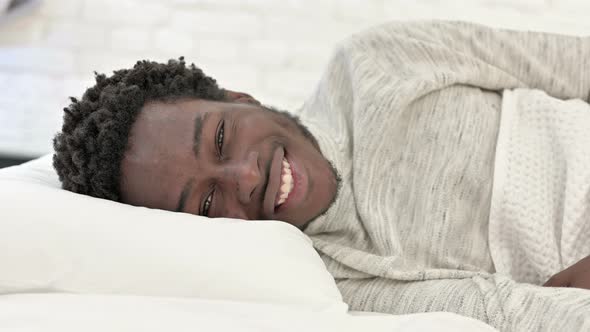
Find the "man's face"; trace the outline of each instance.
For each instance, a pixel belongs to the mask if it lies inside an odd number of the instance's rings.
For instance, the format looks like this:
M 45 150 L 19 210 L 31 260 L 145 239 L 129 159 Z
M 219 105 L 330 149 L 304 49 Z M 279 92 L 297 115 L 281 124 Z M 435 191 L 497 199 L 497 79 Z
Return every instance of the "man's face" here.
M 245 101 L 220 102 L 200 99 L 185 99 L 172 102 L 150 102 L 145 105 L 132 126 L 126 152 L 121 164 L 121 193 L 123 202 L 134 205 L 215 217 L 226 217 L 244 219 L 267 219 L 280 220 L 301 227 L 327 210 L 334 200 L 337 192 L 337 178 L 336 173 L 314 142 L 292 118 L 252 103 L 251 97 Z

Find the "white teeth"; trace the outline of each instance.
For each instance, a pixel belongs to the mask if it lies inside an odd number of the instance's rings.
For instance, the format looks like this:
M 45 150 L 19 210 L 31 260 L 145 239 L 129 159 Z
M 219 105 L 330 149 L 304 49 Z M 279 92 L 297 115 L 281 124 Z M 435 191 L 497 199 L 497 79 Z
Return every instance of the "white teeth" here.
M 290 174 L 285 174 L 282 176 L 282 180 L 284 184 L 291 184 L 292 182 L 292 175 Z
M 292 172 L 290 168 L 291 167 L 285 158 L 283 158 L 282 165 L 282 174 L 280 179 L 281 181 L 280 187 L 278 195 L 279 199 L 275 205 L 279 205 L 285 202 L 294 186 L 293 181 Z
M 282 193 L 286 193 L 287 194 L 289 193 L 290 185 L 291 184 L 284 183 L 281 187 L 280 189 Z

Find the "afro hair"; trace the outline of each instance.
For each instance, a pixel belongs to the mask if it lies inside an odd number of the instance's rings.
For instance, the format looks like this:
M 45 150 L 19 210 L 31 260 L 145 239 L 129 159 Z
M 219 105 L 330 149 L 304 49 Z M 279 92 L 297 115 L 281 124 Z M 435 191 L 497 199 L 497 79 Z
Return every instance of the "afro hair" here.
M 62 129 L 53 139 L 54 150 L 53 165 L 62 184 L 62 188 L 73 192 L 120 202 L 120 164 L 126 148 L 131 127 L 144 104 L 149 101 L 171 101 L 183 98 L 198 98 L 212 100 L 224 100 L 225 91 L 218 86 L 215 80 L 207 76 L 193 64 L 186 66 L 183 56 L 176 60 L 170 60 L 166 63 L 159 63 L 151 61 L 138 61 L 133 68 L 114 71 L 112 76 L 107 77 L 103 74 L 95 73 L 96 85 L 87 89 L 80 100 L 71 97 L 71 104 L 65 108 Z

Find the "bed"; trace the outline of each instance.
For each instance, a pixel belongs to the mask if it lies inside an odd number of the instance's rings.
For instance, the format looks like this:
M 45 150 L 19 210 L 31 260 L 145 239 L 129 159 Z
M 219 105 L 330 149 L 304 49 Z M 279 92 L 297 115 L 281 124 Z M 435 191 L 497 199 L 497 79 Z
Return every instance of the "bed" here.
M 229 219 L 209 219 L 187 214 L 133 206 L 63 191 L 52 167 L 52 155 L 47 155 L 21 165 L 0 169 L 0 199 L 3 203 L 0 212 L 0 330 L 5 331 L 127 331 L 140 330 L 193 331 L 205 328 L 209 331 L 422 331 L 426 330 L 449 331 L 493 331 L 491 327 L 481 322 L 450 313 L 430 313 L 399 316 L 364 312 L 349 312 L 334 282 L 307 236 L 291 225 L 276 221 L 245 221 Z

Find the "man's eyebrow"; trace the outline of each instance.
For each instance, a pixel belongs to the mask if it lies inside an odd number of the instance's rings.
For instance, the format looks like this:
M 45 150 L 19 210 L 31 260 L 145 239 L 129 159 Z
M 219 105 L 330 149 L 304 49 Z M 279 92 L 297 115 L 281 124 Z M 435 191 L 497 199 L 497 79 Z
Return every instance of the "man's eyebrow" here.
M 198 159 L 203 126 L 206 121 L 208 117 L 209 113 L 206 113 L 197 115 L 194 121 L 194 132 L 192 146 L 193 144 L 193 151 L 196 159 Z M 176 212 L 181 212 L 184 208 L 187 199 L 191 189 L 194 182 L 194 178 L 192 178 L 186 182 L 180 195 L 176 210 Z
M 203 126 L 206 121 L 208 117 L 209 113 L 203 113 L 205 114 L 200 114 L 195 118 L 194 125 L 193 146 L 193 151 L 195 156 L 198 160 L 201 139 Z
M 178 212 L 182 212 L 183 210 L 191 188 L 194 182 L 194 178 L 192 178 L 184 186 L 180 196 L 179 199 L 177 207 L 175 211 Z

